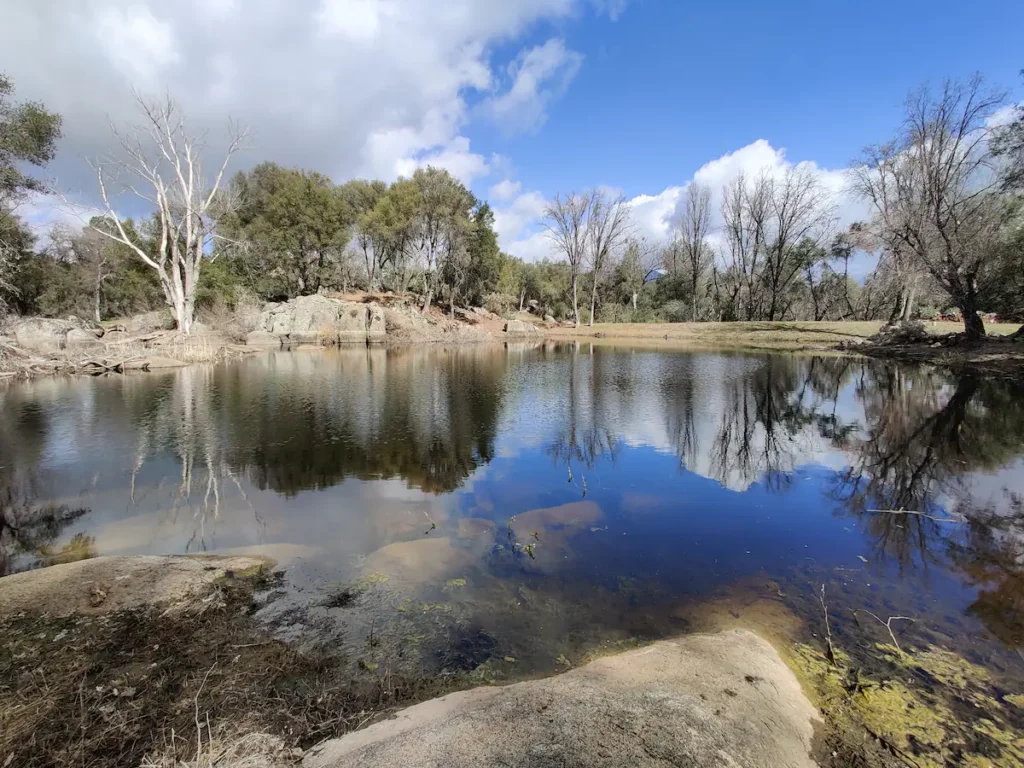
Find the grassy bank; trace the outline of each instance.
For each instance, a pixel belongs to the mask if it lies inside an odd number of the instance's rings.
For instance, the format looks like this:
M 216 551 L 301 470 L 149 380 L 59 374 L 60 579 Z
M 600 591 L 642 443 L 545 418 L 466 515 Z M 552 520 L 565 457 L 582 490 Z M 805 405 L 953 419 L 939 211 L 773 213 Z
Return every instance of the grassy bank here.
M 803 349 L 835 349 L 846 342 L 863 340 L 877 333 L 884 323 L 877 321 L 772 321 L 742 322 L 729 322 L 640 324 L 626 323 L 603 323 L 575 328 L 560 326 L 545 330 L 546 335 L 553 338 L 605 338 L 701 347 L 721 347 L 788 350 Z M 963 331 L 963 324 L 948 322 L 927 323 L 928 332 L 938 336 Z M 1009 335 L 1021 327 L 1017 324 L 993 324 L 986 328 L 991 335 Z

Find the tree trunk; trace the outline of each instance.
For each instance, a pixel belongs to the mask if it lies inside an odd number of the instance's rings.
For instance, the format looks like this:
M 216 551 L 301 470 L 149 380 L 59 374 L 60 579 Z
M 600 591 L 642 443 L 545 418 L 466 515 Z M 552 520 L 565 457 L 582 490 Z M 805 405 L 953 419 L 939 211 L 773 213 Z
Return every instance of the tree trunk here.
M 433 295 L 433 286 L 432 282 L 428 277 L 428 282 L 427 289 L 421 311 L 422 313 L 426 313 L 431 303 Z
M 632 308 L 634 313 L 636 312 L 637 308 L 638 292 L 633 290 L 632 295 Z
M 577 288 L 577 277 L 574 273 L 571 277 L 572 309 L 574 327 L 579 327 L 578 293 Z
M 986 332 L 983 320 L 977 309 L 977 297 L 972 288 L 962 298 L 958 303 L 963 315 L 966 336 L 969 341 L 976 341 L 985 338 Z
M 903 305 L 900 319 L 905 322 L 909 321 L 912 316 L 916 295 L 915 287 L 912 284 L 904 294 L 903 301 Z
M 594 323 L 594 318 L 596 306 L 596 302 L 597 282 L 595 277 L 595 280 L 592 289 L 591 301 L 590 308 L 589 327 L 593 327 Z
M 522 312 L 523 310 L 524 303 L 525 299 L 525 289 L 521 292 L 519 302 L 519 312 Z

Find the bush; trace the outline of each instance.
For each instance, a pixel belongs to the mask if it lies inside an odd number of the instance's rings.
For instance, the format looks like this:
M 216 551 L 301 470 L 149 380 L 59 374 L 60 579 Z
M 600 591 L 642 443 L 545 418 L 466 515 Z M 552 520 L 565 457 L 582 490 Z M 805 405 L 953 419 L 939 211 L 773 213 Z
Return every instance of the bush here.
M 519 306 L 509 295 L 498 293 L 492 293 L 484 297 L 483 308 L 497 315 L 503 315 Z
M 667 302 L 659 309 L 666 322 L 672 322 L 670 323 L 685 322 L 690 316 L 690 309 L 685 301 L 674 299 Z

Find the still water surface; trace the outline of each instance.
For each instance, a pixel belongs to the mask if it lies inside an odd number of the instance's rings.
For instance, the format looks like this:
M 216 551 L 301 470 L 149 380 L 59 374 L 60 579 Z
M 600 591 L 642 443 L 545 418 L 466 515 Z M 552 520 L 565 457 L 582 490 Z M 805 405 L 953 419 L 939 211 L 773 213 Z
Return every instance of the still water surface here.
M 550 671 L 599 647 L 671 635 L 693 627 L 694 607 L 726 595 L 783 602 L 817 630 L 820 584 L 826 584 L 840 642 L 864 642 L 866 629 L 849 618 L 854 607 L 917 618 L 904 642 L 950 646 L 1010 681 L 1024 672 L 1024 461 L 1024 385 L 1018 382 L 847 358 L 672 351 L 580 344 L 279 352 L 228 364 L 125 377 L 38 380 L 0 389 L 0 574 L 82 555 L 267 551 L 287 573 L 260 616 L 299 643 L 341 647 L 362 669 L 383 663 L 406 671 L 433 674 L 480 669 L 487 680 Z

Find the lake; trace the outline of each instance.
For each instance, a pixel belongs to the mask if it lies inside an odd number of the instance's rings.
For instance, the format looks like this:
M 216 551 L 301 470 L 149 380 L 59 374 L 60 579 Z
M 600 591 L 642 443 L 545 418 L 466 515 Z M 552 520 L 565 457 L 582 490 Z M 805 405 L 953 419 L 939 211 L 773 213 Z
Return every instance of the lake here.
M 0 389 L 0 574 L 85 556 L 250 551 L 270 553 L 286 573 L 257 615 L 281 636 L 302 645 L 337 648 L 354 669 L 390 668 L 430 675 L 471 672 L 486 681 L 553 672 L 601 651 L 702 628 L 711 608 L 739 617 L 753 606 L 776 603 L 802 619 L 804 635 L 822 632 L 822 584 L 837 643 L 860 647 L 888 640 L 885 627 L 855 610 L 915 619 L 898 624 L 901 643 L 950 647 L 1012 685 L 1024 679 L 1024 537 L 1024 383 L 851 358 L 668 350 L 588 343 L 537 344 L 281 351 L 230 363 L 124 377 L 38 379 Z

